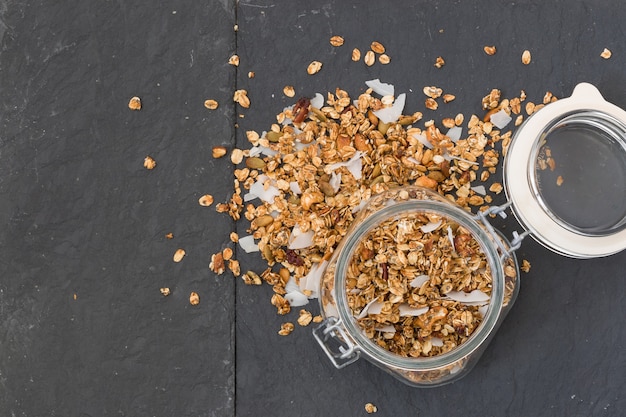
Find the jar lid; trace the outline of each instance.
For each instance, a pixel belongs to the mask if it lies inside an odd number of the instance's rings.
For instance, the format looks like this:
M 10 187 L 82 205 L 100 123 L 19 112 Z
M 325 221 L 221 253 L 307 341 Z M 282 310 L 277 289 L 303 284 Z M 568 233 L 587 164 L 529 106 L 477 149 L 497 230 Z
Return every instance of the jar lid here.
M 524 122 L 514 136 L 508 149 L 504 166 L 504 181 L 506 193 L 516 217 L 537 241 L 557 253 L 578 258 L 588 258 L 606 256 L 626 249 L 626 111 L 606 101 L 595 87 L 587 83 L 581 83 L 575 87 L 572 96 L 549 104 L 535 113 Z

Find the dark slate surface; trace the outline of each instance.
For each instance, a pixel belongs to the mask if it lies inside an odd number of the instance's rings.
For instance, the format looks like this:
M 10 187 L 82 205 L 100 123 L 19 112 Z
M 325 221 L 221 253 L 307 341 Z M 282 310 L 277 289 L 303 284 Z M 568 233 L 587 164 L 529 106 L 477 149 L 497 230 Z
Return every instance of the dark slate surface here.
M 381 416 L 561 416 L 621 416 L 626 408 L 625 276 L 626 252 L 596 261 L 560 258 L 527 238 L 517 255 L 532 262 L 531 273 L 523 275 L 520 297 L 476 368 L 457 384 L 431 389 L 411 389 L 364 361 L 336 371 L 314 342 L 309 328 L 298 328 L 286 339 L 276 334 L 283 320 L 295 321 L 297 313 L 282 318 L 269 303 L 270 287 L 250 288 L 228 275 L 216 276 L 207 269 L 211 254 L 229 245 L 228 234 L 233 229 L 245 234 L 245 221 L 235 226 L 228 217 L 197 205 L 197 197 L 210 192 L 218 202 L 228 199 L 232 186 L 230 162 L 211 158 L 212 145 L 247 147 L 245 130 L 266 130 L 283 107 L 294 103 L 282 95 L 283 85 L 295 85 L 298 96 L 342 88 L 357 96 L 368 79 L 381 78 L 407 94 L 406 112 L 423 111 L 432 118 L 480 111 L 480 99 L 492 88 L 501 88 L 505 96 L 516 96 L 521 88 L 537 103 L 548 89 L 559 97 L 567 96 L 579 81 L 593 82 L 609 100 L 626 109 L 624 23 L 626 13 L 620 0 L 588 1 L 478 1 L 316 2 L 229 1 L 115 2 L 109 1 L 26 2 L 0 1 L 0 234 L 0 416 L 362 416 L 365 402 L 375 403 Z M 384 43 L 393 62 L 368 68 L 349 59 L 353 46 L 365 51 L 373 39 Z M 438 85 L 458 98 L 434 113 L 424 111 L 422 86 Z M 234 107 L 230 100 L 234 88 L 247 88 L 253 106 L 248 110 Z M 237 251 L 244 269 L 263 270 L 262 261 Z M 319 75 L 307 76 L 306 67 L 314 58 L 325 63 Z M 128 111 L 127 100 L 135 94 L 144 100 L 141 112 Z M 345 46 L 333 49 L 327 41 L 334 33 L 346 37 Z M 149 172 L 141 165 L 146 154 L 156 158 L 158 168 Z M 217 98 L 221 107 L 211 113 L 202 106 L 205 98 Z M 534 61 L 526 68 L 519 61 L 522 50 L 531 49 Z M 511 217 L 497 225 L 508 234 L 519 227 Z M 188 251 L 180 265 L 170 259 L 178 246 Z M 191 290 L 200 293 L 201 304 L 193 308 L 187 302 Z M 235 50 L 242 59 L 237 71 L 226 62 Z M 497 55 L 488 58 L 481 50 L 486 43 L 498 46 Z M 614 51 L 610 61 L 598 57 L 604 46 Z M 447 61 L 441 70 L 432 66 L 439 54 Z M 158 289 L 169 285 L 173 294 L 163 299 Z

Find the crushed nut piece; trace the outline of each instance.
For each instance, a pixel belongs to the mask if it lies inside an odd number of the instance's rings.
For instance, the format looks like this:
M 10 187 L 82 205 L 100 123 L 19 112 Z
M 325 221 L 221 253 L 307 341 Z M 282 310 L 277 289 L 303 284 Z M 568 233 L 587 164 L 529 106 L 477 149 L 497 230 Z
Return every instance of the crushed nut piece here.
M 521 270 L 526 273 L 529 273 L 531 266 L 530 262 L 528 260 L 524 259 L 523 261 L 522 259 L 522 264 L 520 267 Z
M 194 306 L 199 304 L 200 300 L 199 294 L 195 292 L 191 292 L 189 298 L 189 300 L 190 304 Z
M 155 168 L 156 166 L 156 162 L 152 157 L 148 156 L 146 156 L 144 160 L 144 164 L 143 164 L 146 169 L 151 170 Z
M 173 256 L 173 261 L 178 263 L 178 262 L 182 261 L 182 260 L 186 254 L 185 250 L 181 248 L 180 248 L 176 250 Z
M 434 66 L 438 68 L 442 68 L 445 64 L 445 63 L 444 59 L 440 56 L 439 55 L 436 59 Z
M 232 259 L 231 258 L 228 262 L 228 266 L 229 270 L 234 274 L 232 275 L 238 276 L 241 274 L 240 265 L 239 261 Z
M 255 72 L 251 71 L 249 71 L 248 74 L 247 73 L 249 79 L 251 79 L 255 77 Z
M 134 110 L 140 110 L 142 106 L 141 99 L 138 97 L 136 96 L 131 98 L 128 105 L 129 109 Z
M 160 291 L 163 296 L 167 296 L 170 295 L 170 289 L 166 287 L 162 287 L 161 289 L 160 287 Z
M 521 59 L 523 64 L 526 65 L 530 64 L 531 60 L 531 54 L 529 50 L 524 50 Z
M 166 239 L 173 239 L 174 237 L 173 233 L 171 232 L 170 232 L 165 235 Z
M 312 61 L 307 68 L 307 72 L 310 76 L 311 75 L 318 73 L 321 69 L 323 64 L 321 62 L 317 61 Z
M 608 49 L 606 48 L 605 47 L 600 55 L 602 58 L 607 59 L 611 58 L 612 54 L 612 52 Z
M 344 40 L 343 37 L 337 35 L 330 37 L 330 44 L 335 47 L 338 47 L 343 45 L 344 44 Z
M 361 53 L 359 49 L 358 48 L 354 48 L 352 51 L 351 57 L 352 61 L 356 62 L 360 60 L 361 57 Z
M 213 254 L 211 257 L 211 261 L 209 265 L 210 270 L 219 275 L 223 274 L 225 271 L 225 266 L 223 256 L 221 252 L 220 252 Z
M 556 180 L 556 184 L 557 186 L 561 186 L 563 184 L 564 180 L 562 176 L 560 175 L 559 175 Z

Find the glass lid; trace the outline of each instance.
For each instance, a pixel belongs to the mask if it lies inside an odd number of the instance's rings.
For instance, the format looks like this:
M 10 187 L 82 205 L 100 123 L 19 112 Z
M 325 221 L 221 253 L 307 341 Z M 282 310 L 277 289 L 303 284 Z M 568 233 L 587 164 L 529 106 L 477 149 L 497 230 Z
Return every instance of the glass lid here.
M 613 104 L 606 102 L 594 86 L 584 83 L 576 87 L 571 97 L 554 102 L 534 114 L 522 125 L 513 138 L 505 160 L 504 177 L 507 195 L 512 204 L 516 217 L 535 239 L 555 252 L 578 258 L 606 256 L 626 249 L 626 112 Z

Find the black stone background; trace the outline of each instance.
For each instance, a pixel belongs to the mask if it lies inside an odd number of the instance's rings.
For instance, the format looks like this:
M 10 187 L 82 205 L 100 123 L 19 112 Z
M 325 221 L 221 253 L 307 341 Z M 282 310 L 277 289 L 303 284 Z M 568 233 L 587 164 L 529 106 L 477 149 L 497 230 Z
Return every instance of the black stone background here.
M 434 389 L 411 389 L 364 360 L 338 371 L 333 368 L 306 328 L 298 327 L 288 338 L 276 335 L 282 321 L 296 321 L 297 311 L 282 318 L 269 303 L 271 287 L 250 288 L 228 274 L 217 276 L 207 268 L 211 254 L 231 245 L 244 270 L 265 268 L 256 255 L 242 253 L 229 242 L 228 233 L 234 229 L 245 235 L 246 223 L 234 224 L 229 217 L 198 205 L 197 198 L 210 192 L 218 203 L 232 194 L 232 166 L 228 160 L 211 158 L 213 145 L 246 148 L 245 130 L 267 130 L 278 112 L 295 100 L 282 96 L 283 85 L 295 85 L 298 97 L 343 88 L 355 97 L 365 89 L 364 81 L 377 77 L 407 94 L 406 112 L 423 111 L 426 119 L 480 112 L 480 99 L 495 87 L 511 98 L 524 88 L 530 101 L 540 102 L 546 90 L 565 98 L 581 80 L 594 83 L 608 100 L 626 109 L 624 8 L 621 0 L 577 1 L 300 1 L 174 1 L 162 2 L 72 0 L 60 2 L 1 0 L 0 9 L 0 416 L 362 416 L 365 402 L 377 404 L 379 416 L 620 416 L 626 413 L 625 252 L 603 259 L 577 260 L 557 256 L 527 238 L 517 255 L 532 262 L 531 272 L 523 275 L 519 298 L 475 369 L 458 383 Z M 349 60 L 353 46 L 365 51 L 373 39 L 385 44 L 392 63 L 370 67 Z M 435 112 L 424 110 L 422 87 L 435 84 L 458 98 Z M 231 98 L 235 88 L 247 88 L 252 104 L 248 111 L 233 105 Z M 507 234 L 520 229 L 512 217 L 495 223 Z M 324 63 L 321 73 L 309 77 L 305 68 L 314 58 Z M 126 105 L 134 94 L 143 98 L 143 110 L 132 113 Z M 144 156 L 152 155 L 159 165 L 151 172 L 142 167 Z M 344 47 L 332 48 L 327 41 L 335 33 L 345 38 Z M 209 97 L 220 101 L 219 110 L 209 112 L 202 104 Z M 533 63 L 524 67 L 519 60 L 523 49 L 532 51 Z M 170 259 L 179 246 L 188 254 L 179 265 Z M 201 303 L 194 308 L 187 302 L 191 290 L 200 293 Z M 242 59 L 238 69 L 226 63 L 235 51 Z M 498 53 L 488 58 L 481 47 L 495 43 Z M 432 65 L 439 54 L 447 61 L 441 70 Z M 598 56 L 605 46 L 614 52 L 610 60 Z M 164 299 L 158 289 L 169 286 L 173 293 Z

